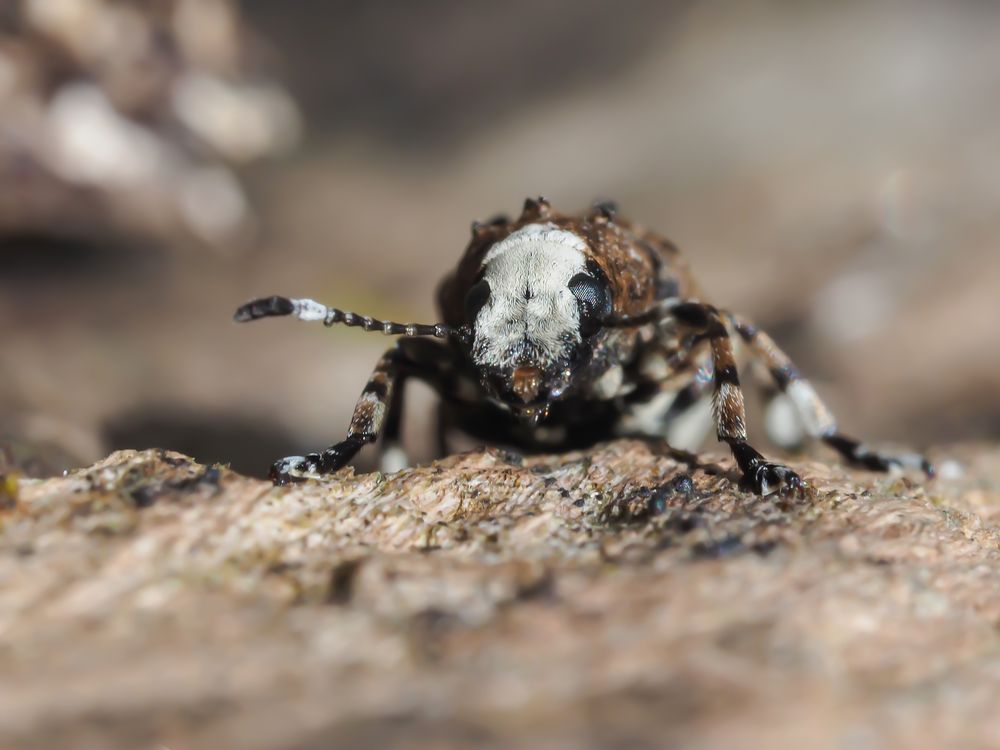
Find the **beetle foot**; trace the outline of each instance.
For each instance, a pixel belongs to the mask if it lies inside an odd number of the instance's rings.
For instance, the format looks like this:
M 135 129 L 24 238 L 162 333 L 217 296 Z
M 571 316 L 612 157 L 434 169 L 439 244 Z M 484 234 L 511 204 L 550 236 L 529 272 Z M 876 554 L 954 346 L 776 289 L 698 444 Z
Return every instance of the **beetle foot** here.
M 801 494 L 809 485 L 793 470 L 783 465 L 769 462 L 761 462 L 744 474 L 741 483 L 742 487 L 762 496 L 768 496 L 775 493 L 784 494 Z

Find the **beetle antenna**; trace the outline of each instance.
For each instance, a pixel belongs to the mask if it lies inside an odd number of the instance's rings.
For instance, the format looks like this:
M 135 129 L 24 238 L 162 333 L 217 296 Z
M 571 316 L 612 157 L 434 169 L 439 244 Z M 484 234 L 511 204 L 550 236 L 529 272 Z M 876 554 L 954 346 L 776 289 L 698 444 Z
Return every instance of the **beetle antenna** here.
M 371 317 L 326 306 L 311 299 L 294 299 L 278 296 L 272 296 L 254 300 L 239 307 L 234 315 L 235 322 L 244 322 L 267 317 L 293 315 L 302 321 L 321 321 L 326 327 L 341 324 L 353 327 L 360 327 L 367 331 L 378 331 L 388 335 L 423 336 L 433 336 L 439 338 L 449 338 L 460 331 L 444 324 L 430 324 L 402 323 L 378 320 Z
M 632 315 L 625 315 L 611 316 L 604 319 L 600 324 L 605 327 L 618 328 L 638 327 L 664 319 L 665 314 L 669 312 L 669 307 L 661 304 Z

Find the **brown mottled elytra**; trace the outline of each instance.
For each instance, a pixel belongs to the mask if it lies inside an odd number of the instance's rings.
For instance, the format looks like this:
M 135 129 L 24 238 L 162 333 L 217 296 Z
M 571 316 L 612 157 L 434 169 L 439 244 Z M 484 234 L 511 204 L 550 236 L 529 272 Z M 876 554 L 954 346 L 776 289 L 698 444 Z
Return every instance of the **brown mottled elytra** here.
M 780 394 L 789 400 L 805 434 L 826 443 L 853 464 L 881 471 L 896 466 L 934 473 L 930 462 L 916 454 L 886 454 L 841 433 L 831 412 L 772 339 L 748 321 L 705 302 L 676 247 L 658 235 L 619 217 L 613 204 L 602 202 L 582 215 L 558 215 L 544 198 L 528 199 L 516 221 L 503 217 L 472 225 L 472 238 L 456 268 L 443 282 L 437 295 L 443 323 L 402 325 L 332 308 L 311 300 L 272 297 L 255 300 L 237 309 L 236 321 L 285 315 L 403 336 L 381 357 L 355 408 L 346 438 L 320 453 L 281 459 L 272 466 L 271 477 L 278 484 L 320 477 L 342 468 L 365 445 L 384 435 L 384 457 L 397 460 L 404 381 L 412 377 L 428 382 L 442 398 L 441 431 L 454 426 L 473 436 L 535 450 L 556 450 L 583 446 L 618 435 L 640 435 L 682 442 L 696 406 L 710 398 L 718 438 L 729 445 L 747 488 L 760 494 L 802 489 L 804 482 L 789 468 L 766 460 L 749 442 L 735 347 L 741 343 L 749 356 L 767 369 Z

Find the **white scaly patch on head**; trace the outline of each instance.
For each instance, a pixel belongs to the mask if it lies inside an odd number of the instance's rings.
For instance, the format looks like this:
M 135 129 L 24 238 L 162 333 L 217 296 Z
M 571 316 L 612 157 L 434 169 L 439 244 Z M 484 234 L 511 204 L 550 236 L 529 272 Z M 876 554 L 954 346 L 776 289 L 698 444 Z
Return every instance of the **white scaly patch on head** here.
M 579 236 L 550 224 L 531 224 L 523 227 L 494 245 L 484 257 L 484 277 L 490 285 L 490 297 L 475 319 L 476 342 L 472 356 L 478 364 L 492 366 L 511 365 L 516 357 L 530 354 L 532 362 L 544 367 L 562 355 L 569 346 L 581 340 L 577 302 L 568 285 L 573 276 L 586 270 L 585 242 Z

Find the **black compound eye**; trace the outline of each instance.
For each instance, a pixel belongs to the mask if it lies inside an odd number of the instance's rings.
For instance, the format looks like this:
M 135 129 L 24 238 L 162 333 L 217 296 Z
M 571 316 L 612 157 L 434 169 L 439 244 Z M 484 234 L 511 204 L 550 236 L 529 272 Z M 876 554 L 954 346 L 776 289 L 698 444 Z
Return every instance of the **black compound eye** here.
M 488 281 L 486 279 L 482 279 L 471 287 L 466 296 L 465 301 L 465 310 L 467 322 L 471 324 L 475 322 L 478 314 L 489 298 L 491 291 Z
M 577 300 L 580 315 L 581 333 L 585 336 L 591 335 L 599 328 L 602 321 L 610 315 L 612 308 L 610 289 L 606 280 L 582 272 L 575 275 L 569 282 L 569 288 Z

